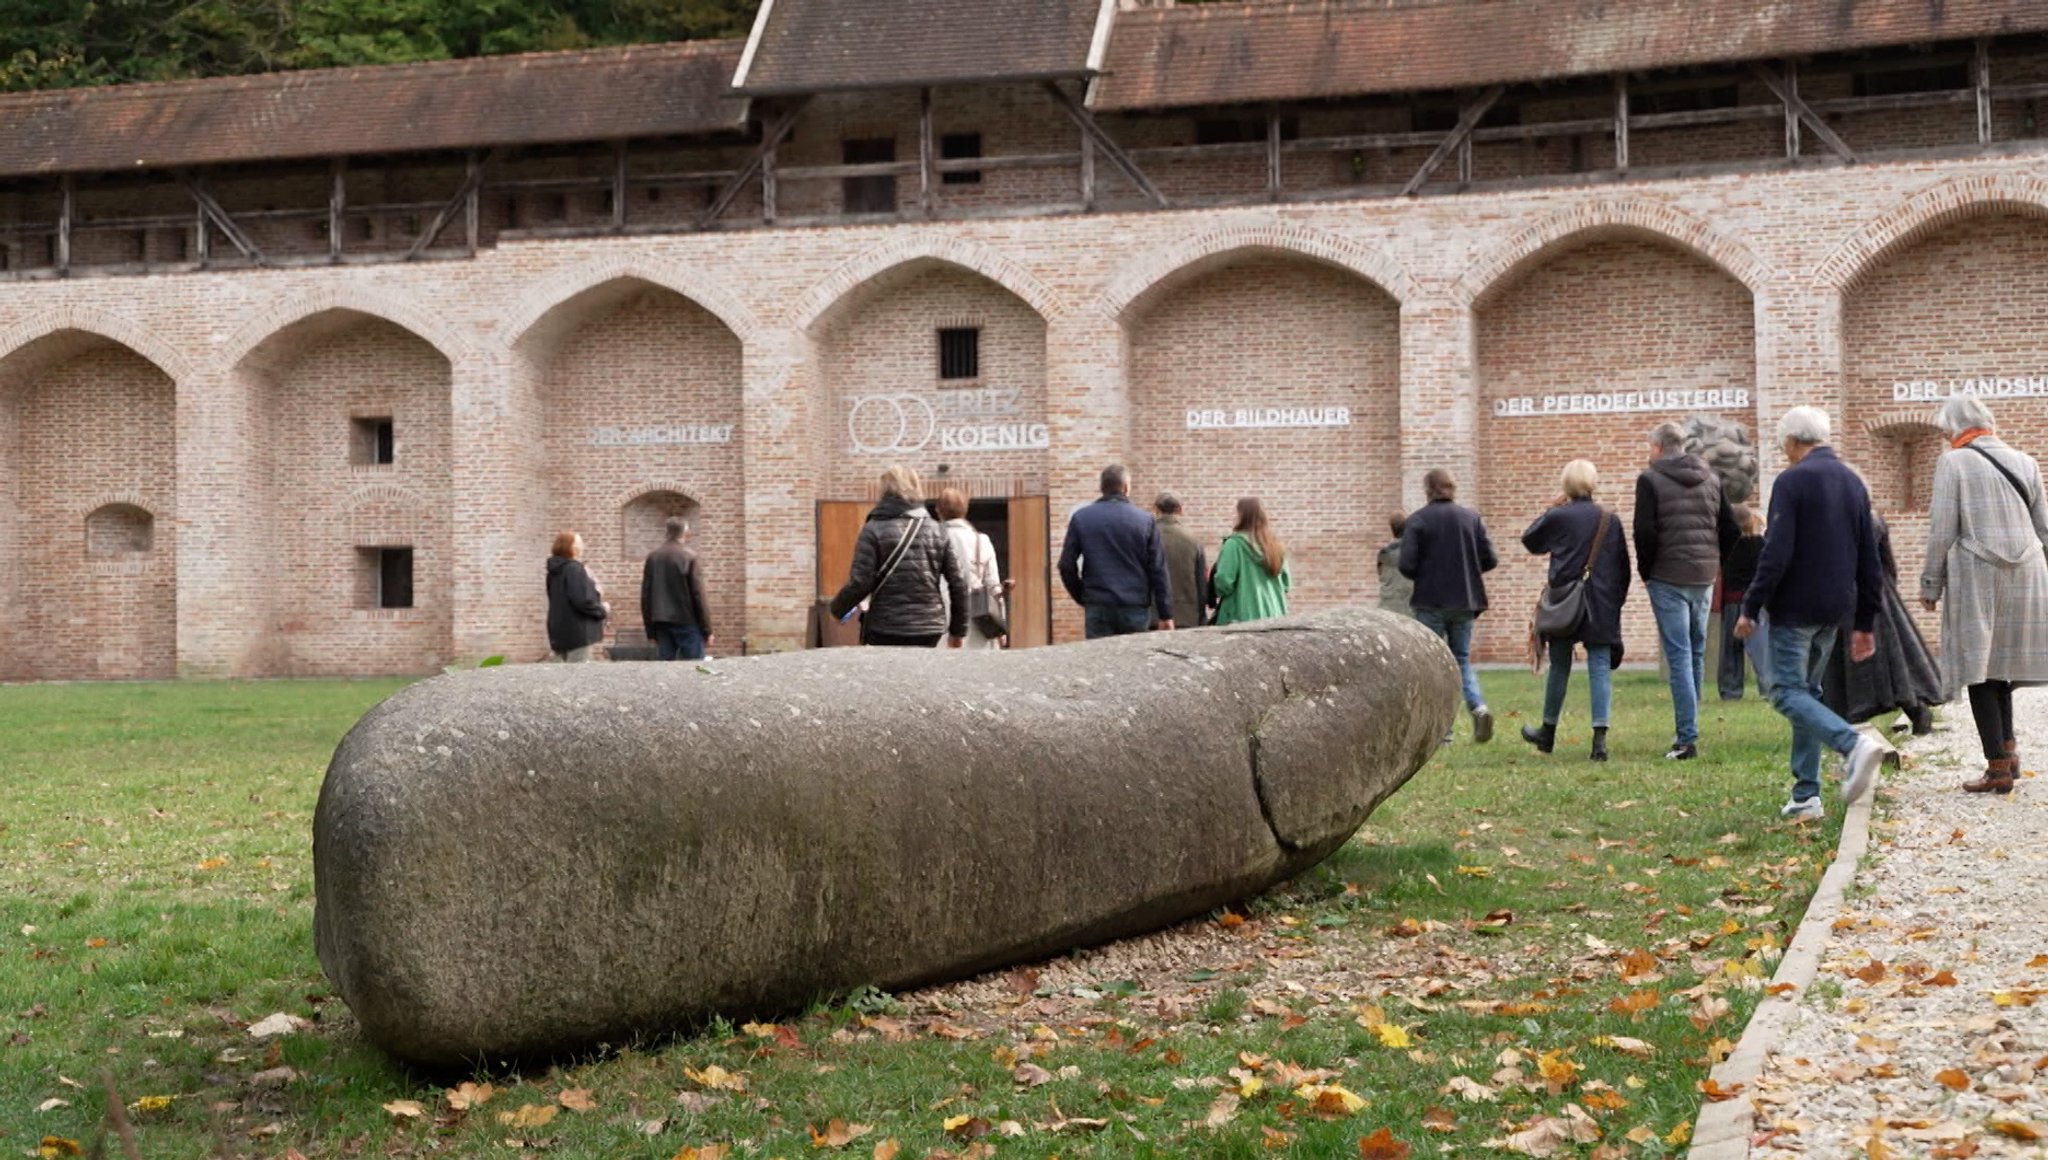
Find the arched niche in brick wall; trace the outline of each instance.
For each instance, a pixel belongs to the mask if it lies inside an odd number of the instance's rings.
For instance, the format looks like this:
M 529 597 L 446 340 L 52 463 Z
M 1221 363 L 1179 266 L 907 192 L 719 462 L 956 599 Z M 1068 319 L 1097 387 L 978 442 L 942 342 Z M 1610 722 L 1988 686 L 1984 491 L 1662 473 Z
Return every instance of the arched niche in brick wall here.
M 993 269 L 1002 279 L 953 258 L 920 253 L 870 271 L 819 311 L 803 307 L 817 417 L 814 453 L 822 498 L 853 499 L 866 496 L 883 467 L 902 462 L 929 478 L 949 477 L 977 481 L 980 495 L 1045 495 L 1048 486 L 1047 323 L 1044 288 L 1001 265 Z
M 1399 505 L 1400 429 L 1400 305 L 1388 289 L 1349 264 L 1289 247 L 1257 243 L 1206 253 L 1153 280 L 1119 310 L 1126 343 L 1133 488 L 1142 498 L 1169 491 L 1183 502 L 1183 522 L 1214 552 L 1230 530 L 1238 497 L 1260 497 L 1288 548 L 1294 587 L 1289 606 L 1303 609 L 1374 600 L 1377 589 L 1374 559 L 1388 514 Z
M 113 335 L 67 323 L 29 339 L 17 326 L 16 343 L 0 362 L 0 487 L 0 551 L 9 559 L 34 559 L 35 567 L 13 569 L 0 596 L 10 607 L 0 675 L 8 679 L 76 679 L 171 676 L 176 670 L 175 527 L 156 525 L 149 512 L 159 503 L 167 511 L 177 495 L 176 383 L 163 367 Z M 147 554 L 118 552 L 147 531 Z
M 526 532 L 538 557 L 556 531 L 575 530 L 585 537 L 588 560 L 616 608 L 637 606 L 641 558 L 660 541 L 660 524 L 672 513 L 658 495 L 687 497 L 696 527 L 692 542 L 701 559 L 715 620 L 734 641 L 743 635 L 746 529 L 743 339 L 728 322 L 729 303 L 714 311 L 690 296 L 640 273 L 621 273 L 582 288 L 538 315 L 514 343 L 515 413 L 528 437 L 507 439 L 501 449 L 507 457 L 524 457 L 540 482 L 543 519 Z
M 1755 279 L 1766 276 L 1748 258 L 1694 229 L 1678 234 L 1632 221 L 1598 221 L 1567 229 L 1562 221 L 1502 248 L 1478 266 L 1492 280 L 1467 279 L 1474 303 L 1475 368 L 1479 402 L 1478 479 L 1462 481 L 1461 499 L 1480 510 L 1501 549 L 1502 566 L 1487 579 L 1490 601 L 1499 608 L 1529 608 L 1543 584 L 1546 562 L 1520 551 L 1518 537 L 1559 492 L 1559 472 L 1570 459 L 1589 459 L 1600 469 L 1599 499 L 1629 517 L 1635 478 L 1648 460 L 1648 431 L 1660 421 L 1706 412 L 1756 426 Z M 1624 635 L 1632 658 L 1655 656 L 1656 636 L 1646 601 L 1635 600 L 1624 611 Z M 1474 645 L 1480 656 L 1497 661 L 1520 659 L 1525 647 L 1518 620 L 1512 632 L 1482 632 Z
M 652 488 L 635 495 L 620 508 L 620 538 L 623 560 L 637 563 L 666 541 L 666 523 L 671 519 L 681 519 L 689 522 L 694 533 L 701 505 L 687 494 L 670 488 Z
M 2037 455 L 2048 446 L 2048 318 L 2040 304 L 2048 299 L 2048 204 L 2022 199 L 2026 190 L 1984 183 L 1951 183 L 1887 213 L 1842 253 L 1869 251 L 1869 259 L 1854 268 L 1837 263 L 1828 268 L 1844 276 L 1841 335 L 1844 431 L 1838 441 L 1843 456 L 1863 468 L 1878 509 L 1892 525 L 1894 549 L 1903 575 L 1916 575 L 1924 560 L 1926 515 L 1935 463 L 1948 444 L 1931 423 L 1942 398 L 1955 393 L 1978 393 L 1994 415 L 2000 437 Z
M 230 384 L 249 415 L 247 485 L 238 518 L 253 530 L 245 547 L 259 573 L 251 598 L 265 605 L 261 675 L 346 675 L 431 672 L 453 656 L 453 367 L 444 347 L 362 303 L 300 314 L 255 342 L 229 368 Z

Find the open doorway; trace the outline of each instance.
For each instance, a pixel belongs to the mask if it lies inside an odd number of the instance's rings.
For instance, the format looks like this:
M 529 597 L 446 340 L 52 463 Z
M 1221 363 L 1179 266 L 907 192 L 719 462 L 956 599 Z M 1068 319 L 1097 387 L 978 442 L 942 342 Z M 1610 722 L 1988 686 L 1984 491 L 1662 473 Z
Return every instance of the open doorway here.
M 1036 647 L 1051 643 L 1049 505 L 1045 496 L 970 500 L 968 520 L 994 543 L 1000 575 L 1017 582 L 1010 594 L 1010 647 Z M 866 501 L 820 501 L 817 507 L 817 590 L 820 604 L 835 594 L 848 575 L 859 530 L 873 504 Z M 813 642 L 827 646 L 856 643 L 851 634 L 819 621 L 815 611 Z

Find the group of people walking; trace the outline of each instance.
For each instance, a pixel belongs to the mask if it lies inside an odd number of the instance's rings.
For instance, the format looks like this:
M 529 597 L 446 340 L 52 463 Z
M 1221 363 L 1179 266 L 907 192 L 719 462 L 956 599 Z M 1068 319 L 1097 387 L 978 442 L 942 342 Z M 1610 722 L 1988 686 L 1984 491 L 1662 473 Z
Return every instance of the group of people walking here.
M 1780 814 L 1793 820 L 1820 817 L 1820 750 L 1830 748 L 1844 757 L 1842 798 L 1855 801 L 1897 752 L 1850 723 L 1902 711 L 1917 734 L 1932 729 L 1930 709 L 1966 692 L 1988 763 L 1984 774 L 1961 787 L 1970 792 L 2010 793 L 2019 772 L 2011 693 L 2018 686 L 2048 683 L 2048 507 L 2037 462 L 1996 438 L 1989 409 L 1973 396 L 1945 400 L 1936 422 L 1952 443 L 1936 464 L 1927 559 L 1920 583 L 1924 607 L 1943 610 L 1941 663 L 1935 665 L 1901 597 L 1887 526 L 1874 512 L 1863 480 L 1834 452 L 1827 413 L 1811 407 L 1792 407 L 1778 425 L 1779 442 L 1789 464 L 1772 489 L 1768 520 L 1729 500 L 1715 471 L 1686 449 L 1686 431 L 1676 423 L 1660 423 L 1649 435 L 1649 462 L 1636 481 L 1633 516 L 1634 566 L 1618 515 L 1598 501 L 1598 468 L 1582 458 L 1563 467 L 1558 498 L 1521 535 L 1524 549 L 1548 558 L 1547 586 L 1531 628 L 1533 660 L 1549 662 L 1540 725 L 1521 728 L 1523 738 L 1544 754 L 1553 751 L 1574 657 L 1583 651 L 1590 689 L 1593 761 L 1606 760 L 1613 670 L 1623 659 L 1621 616 L 1634 573 L 1644 581 L 1665 662 L 1674 717 L 1668 760 L 1698 757 L 1707 631 L 1717 576 L 1722 586 L 1724 639 L 1719 688 L 1724 699 L 1741 697 L 1743 656 L 1754 662 L 1760 688 L 1790 724 L 1792 791 Z M 1475 742 L 1490 740 L 1493 722 L 1470 661 L 1472 625 L 1488 608 L 1483 576 L 1499 564 L 1479 514 L 1456 503 L 1455 481 L 1441 469 L 1425 476 L 1425 507 L 1390 521 L 1395 537 L 1378 555 L 1382 606 L 1408 612 L 1440 635 L 1458 663 Z
M 1813 406 L 1789 409 L 1776 432 L 1789 468 L 1774 481 L 1767 520 L 1728 499 L 1718 473 L 1686 448 L 1686 429 L 1668 421 L 1649 432 L 1647 467 L 1636 477 L 1630 530 L 1599 498 L 1599 469 L 1585 458 L 1564 465 L 1556 499 L 1521 534 L 1523 549 L 1548 559 L 1547 587 L 1531 622 L 1532 662 L 1549 664 L 1539 723 L 1519 731 L 1541 753 L 1553 751 L 1575 661 L 1583 654 L 1589 687 L 1592 761 L 1607 760 L 1614 670 L 1623 660 L 1622 610 L 1639 575 L 1652 607 L 1674 715 L 1669 761 L 1698 757 L 1708 627 L 1718 582 L 1724 623 L 1717 687 L 1724 700 L 1742 696 L 1744 658 L 1755 666 L 1759 688 L 1791 725 L 1789 819 L 1820 817 L 1820 750 L 1844 756 L 1843 800 L 1855 801 L 1896 751 L 1850 723 L 1902 710 L 1917 734 L 1931 729 L 1930 708 L 1966 694 L 1988 762 L 1963 789 L 2009 794 L 2019 773 L 2012 690 L 2048 681 L 2048 503 L 2036 461 L 1996 438 L 1991 412 L 1974 396 L 1955 396 L 1941 404 L 1936 422 L 1952 443 L 1936 463 L 1921 603 L 1942 613 L 1941 663 L 1935 665 L 1901 596 L 1887 526 L 1874 514 L 1864 481 L 1831 447 L 1829 416 Z M 1292 580 L 1286 550 L 1259 498 L 1242 498 L 1212 566 L 1174 496 L 1161 494 L 1149 514 L 1132 503 L 1127 469 L 1114 464 L 1100 473 L 1101 497 L 1071 515 L 1057 568 L 1063 587 L 1083 611 L 1087 638 L 1284 616 Z M 930 507 L 915 471 L 893 465 L 880 475 L 880 497 L 857 536 L 848 577 L 828 606 L 836 618 L 860 617 L 860 642 L 877 647 L 1003 648 L 1007 643 L 1007 594 L 993 542 L 969 523 L 967 495 L 946 487 Z M 1500 563 L 1479 513 L 1457 502 L 1457 481 L 1440 468 L 1424 476 L 1425 505 L 1389 521 L 1394 538 L 1379 551 L 1380 604 L 1429 626 L 1455 657 L 1475 742 L 1490 741 L 1494 722 L 1471 662 L 1473 627 L 1489 609 L 1484 577 Z M 665 542 L 645 558 L 641 591 L 643 628 L 662 659 L 700 659 L 715 638 L 687 520 L 668 520 Z M 550 648 L 561 661 L 586 660 L 612 610 L 583 559 L 582 537 L 566 531 L 556 538 L 546 576 Z

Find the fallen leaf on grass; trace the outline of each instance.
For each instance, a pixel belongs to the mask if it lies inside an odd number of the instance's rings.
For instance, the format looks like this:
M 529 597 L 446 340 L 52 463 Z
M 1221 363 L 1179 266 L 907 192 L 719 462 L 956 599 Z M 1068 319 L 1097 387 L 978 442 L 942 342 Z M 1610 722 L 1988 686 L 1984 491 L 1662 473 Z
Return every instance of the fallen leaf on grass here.
M 424 1116 L 424 1109 L 419 1102 L 411 1100 L 395 1100 L 381 1105 L 382 1109 L 394 1118 L 403 1119 L 416 1119 Z
M 990 1121 L 983 1117 L 964 1114 L 946 1118 L 942 1125 L 945 1135 L 957 1140 L 975 1140 L 990 1133 L 993 1126 Z
M 1542 1053 L 1537 1061 L 1538 1071 L 1544 1080 L 1550 1094 L 1559 1094 L 1576 1081 L 1579 1071 L 1577 1065 L 1564 1058 L 1561 1052 L 1552 1050 Z
M 1424 1112 L 1420 1120 L 1421 1125 L 1429 1131 L 1445 1133 L 1455 1132 L 1459 1126 L 1456 1115 L 1448 1109 L 1440 1107 L 1431 1107 Z
M 1498 1099 L 1497 1091 L 1464 1076 L 1453 1076 L 1440 1090 L 1440 1094 L 1455 1095 L 1469 1103 L 1494 1102 Z
M 1489 878 L 1493 875 L 1490 867 L 1477 865 L 1461 865 L 1456 867 L 1456 873 L 1464 876 L 1483 879 Z
M 588 1112 L 594 1110 L 597 1105 L 588 1089 L 582 1088 L 564 1089 L 557 1097 L 558 1104 L 565 1109 L 577 1112 Z
M 197 869 L 208 872 L 221 869 L 229 864 L 229 858 L 216 856 L 204 859 L 197 863 Z
M 553 1105 L 526 1104 L 514 1111 L 501 1112 L 497 1114 L 497 1119 L 500 1124 L 515 1129 L 522 1129 L 545 1127 L 556 1115 L 559 1109 Z
M 670 1160 L 727 1160 L 730 1152 L 729 1146 L 724 1144 L 709 1144 L 701 1146 L 683 1146 Z
M 445 1101 L 451 1109 L 458 1111 L 467 1111 L 483 1105 L 495 1095 L 495 1089 L 490 1083 L 480 1084 L 469 1081 L 465 1081 L 456 1087 L 448 1090 L 445 1094 Z
M 1013 1081 L 1028 1088 L 1036 1087 L 1053 1081 L 1055 1077 L 1053 1073 L 1033 1063 L 1026 1062 L 1018 1065 L 1012 1072 Z
M 56 1097 L 52 1097 L 41 1102 L 36 1109 L 40 1113 L 65 1108 L 71 1106 L 70 1101 Z
M 1366 1105 L 1366 1101 L 1342 1085 L 1306 1085 L 1296 1091 L 1298 1097 L 1308 1101 L 1310 1113 L 1320 1118 L 1331 1119 L 1349 1116 L 1363 1109 Z
M 282 1012 L 273 1014 L 248 1027 L 248 1035 L 253 1039 L 261 1040 L 291 1034 L 303 1029 L 310 1025 L 305 1019 Z
M 1408 1160 L 1411 1150 L 1409 1146 L 1393 1138 L 1389 1129 L 1383 1126 L 1369 1136 L 1359 1137 L 1357 1144 L 1360 1160 Z
M 1622 957 L 1619 964 L 1620 975 L 1625 980 L 1635 980 L 1657 972 L 1659 967 L 1658 959 L 1646 951 L 1638 949 L 1632 950 Z
M 1967 1090 L 1971 1084 L 1970 1076 L 1960 1069 L 1950 1068 L 1937 1072 L 1933 1078 L 1936 1083 L 1951 1090 L 1959 1092 Z
M 871 1125 L 859 1124 L 850 1124 L 841 1119 L 834 1118 L 828 1122 L 823 1132 L 807 1127 L 813 1148 L 843 1148 L 862 1136 L 868 1135 L 874 1130 Z
M 1201 1126 L 1210 1129 L 1222 1128 L 1232 1122 L 1237 1116 L 1241 1103 L 1240 1097 L 1235 1092 L 1225 1092 L 1216 1097 L 1209 1107 Z
M 1646 1058 L 1653 1054 L 1654 1048 L 1646 1041 L 1637 1038 L 1622 1036 L 1600 1036 L 1592 1040 L 1593 1045 L 1608 1048 L 1628 1055 Z
M 152 1113 L 167 1109 L 172 1103 L 175 1097 L 160 1095 L 148 1095 L 139 1098 L 128 1106 L 132 1110 L 142 1113 Z
M 1381 1047 L 1392 1049 L 1403 1050 L 1413 1047 L 1412 1039 L 1403 1027 L 1389 1023 L 1382 1022 L 1368 1025 Z
M 81 1155 L 81 1149 L 76 1140 L 52 1136 L 43 1136 L 40 1141 L 37 1154 L 40 1160 L 53 1160 L 57 1157 L 76 1156 Z
M 685 1076 L 706 1090 L 719 1090 L 737 1092 L 745 1092 L 748 1081 L 743 1073 L 733 1073 L 713 1063 L 702 1070 L 684 1067 Z
M 1639 1014 L 1657 1005 L 1660 999 L 1659 993 L 1653 989 L 1643 989 L 1610 1000 L 1608 1006 L 1610 1011 L 1617 1014 Z
M 901 1150 L 900 1142 L 892 1137 L 878 1142 L 874 1145 L 872 1153 L 872 1160 L 896 1160 Z

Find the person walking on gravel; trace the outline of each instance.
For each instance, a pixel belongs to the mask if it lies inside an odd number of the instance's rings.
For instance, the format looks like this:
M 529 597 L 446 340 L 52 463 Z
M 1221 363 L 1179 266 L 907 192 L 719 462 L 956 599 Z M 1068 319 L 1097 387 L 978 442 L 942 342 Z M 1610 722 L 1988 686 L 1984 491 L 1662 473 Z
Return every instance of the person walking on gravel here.
M 1937 459 L 1931 496 L 1929 538 L 1920 591 L 1925 609 L 1942 611 L 1941 666 L 1944 690 L 1951 699 L 1965 687 L 1987 762 L 1985 774 L 1961 787 L 1968 793 L 2012 793 L 2019 768 L 2012 693 L 2015 686 L 2048 683 L 2048 563 L 2044 563 L 2044 545 L 2048 545 L 2048 506 L 2038 463 L 1997 438 L 1989 409 L 1973 395 L 1948 398 L 1937 411 L 1937 424 L 1950 438 L 1952 447 Z
M 1768 657 L 1772 670 L 1771 705 L 1791 723 L 1792 794 L 1779 813 L 1788 820 L 1812 820 L 1823 815 L 1819 778 L 1820 750 L 1824 744 L 1847 759 L 1841 791 L 1846 805 L 1868 793 L 1880 765 L 1896 761 L 1896 753 L 1875 738 L 1860 734 L 1820 700 L 1822 673 L 1837 640 L 1839 623 L 1853 613 L 1855 630 L 1849 643 L 1851 660 L 1861 662 L 1875 653 L 1873 628 L 1879 608 L 1883 580 L 1868 493 L 1861 481 L 1828 444 L 1832 427 L 1826 413 L 1809 405 L 1789 409 L 1777 426 L 1783 453 L 1791 465 L 1772 486 L 1765 540 L 1735 634 L 1746 641 L 1754 632 L 1759 614 L 1769 613 Z

